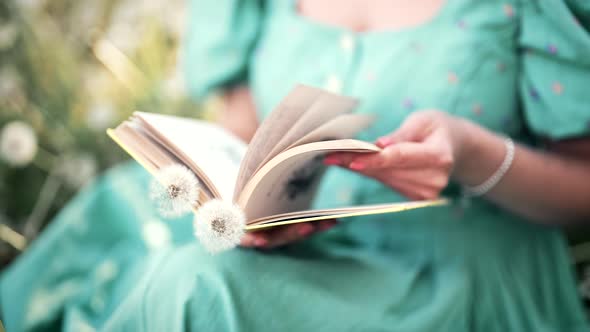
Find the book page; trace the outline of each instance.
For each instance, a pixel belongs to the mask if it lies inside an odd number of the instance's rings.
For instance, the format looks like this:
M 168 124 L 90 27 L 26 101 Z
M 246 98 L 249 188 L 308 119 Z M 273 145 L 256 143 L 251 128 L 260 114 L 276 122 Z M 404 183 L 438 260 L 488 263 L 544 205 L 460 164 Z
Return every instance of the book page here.
M 358 103 L 355 99 L 326 92 L 323 92 L 302 116 L 293 123 L 287 132 L 283 134 L 279 141 L 275 145 L 271 151 L 265 157 L 257 167 L 260 167 L 291 145 L 314 130 L 338 116 L 350 112 L 356 107 Z M 353 138 L 350 136 L 338 137 L 341 138 Z
M 354 137 L 359 132 L 367 128 L 373 121 L 374 117 L 370 115 L 360 114 L 342 114 L 326 122 L 296 141 L 283 150 L 287 150 L 297 146 L 320 141 L 344 139 Z M 262 168 L 267 161 L 265 160 L 258 168 L 255 172 Z
M 418 201 L 402 202 L 386 204 L 370 205 L 360 206 L 348 208 L 342 208 L 322 210 L 318 210 L 302 211 L 289 214 L 273 216 L 252 221 L 246 228 L 248 232 L 265 230 L 270 228 L 299 223 L 306 222 L 314 222 L 331 219 L 342 219 L 352 217 L 372 215 L 393 213 L 422 208 L 442 206 L 450 204 L 449 199 L 441 198 L 441 199 Z
M 297 85 L 279 104 L 262 123 L 257 130 L 249 145 L 249 148 L 242 162 L 235 188 L 234 196 L 234 200 L 237 200 L 238 196 L 246 183 L 258 168 L 262 161 L 280 139 L 289 129 L 309 108 L 324 92 L 319 89 L 303 85 Z
M 295 147 L 279 154 L 265 165 L 248 181 L 238 199 L 238 203 L 245 211 L 248 221 L 272 215 L 298 211 L 308 210 L 316 190 L 317 185 L 325 168 L 323 164 L 323 157 L 326 153 L 338 151 L 364 153 L 378 152 L 381 148 L 369 143 L 351 139 L 337 140 L 311 143 Z
M 219 126 L 212 123 L 198 120 L 151 113 L 135 112 L 134 114 L 148 125 L 147 131 L 152 133 L 170 150 L 179 155 L 179 159 L 187 158 L 197 166 L 213 185 L 223 199 L 232 200 L 234 189 L 241 161 L 245 154 L 247 145 L 235 136 Z
M 180 164 L 185 166 L 190 169 L 190 167 L 179 160 L 172 155 L 166 150 L 148 138 L 135 131 L 128 121 L 127 121 L 113 130 L 111 129 L 107 130 L 107 134 L 147 171 L 158 180 L 157 175 L 158 170 L 169 165 L 176 164 Z M 214 195 L 204 182 L 195 206 L 197 206 L 213 198 Z M 194 174 L 198 177 L 200 175 Z
M 113 129 L 108 129 L 107 134 L 118 144 L 135 160 L 145 169 L 151 174 L 155 174 L 160 167 L 157 160 L 161 157 L 152 155 L 148 156 L 146 152 L 143 151 L 141 143 L 129 134 L 130 129 L 127 121 Z
M 309 143 L 328 140 L 343 139 L 354 137 L 356 134 L 369 127 L 374 120 L 374 117 L 370 115 L 360 114 L 342 114 L 326 122 L 293 143 L 284 150 L 297 146 Z
M 137 145 L 134 148 L 150 160 L 154 160 L 157 170 L 175 164 L 183 165 L 193 172 L 200 182 L 201 188 L 201 193 L 205 193 L 205 199 L 200 199 L 198 203 L 203 203 L 212 198 L 220 196 L 208 177 L 204 174 L 202 170 L 192 163 L 187 161 L 185 157 L 176 154 L 168 148 L 156 137 L 148 132 L 142 126 L 143 123 L 132 117 L 131 121 L 127 121 L 122 125 L 117 127 L 122 137 L 128 136 L 127 142 Z M 153 175 L 157 178 L 157 171 Z

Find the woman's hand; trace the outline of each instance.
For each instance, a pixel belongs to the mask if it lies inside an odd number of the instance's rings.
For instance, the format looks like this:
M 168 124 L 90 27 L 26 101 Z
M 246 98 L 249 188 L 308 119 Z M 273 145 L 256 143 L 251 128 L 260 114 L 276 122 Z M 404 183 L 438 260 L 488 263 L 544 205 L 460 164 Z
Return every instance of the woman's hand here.
M 337 220 L 324 220 L 322 221 L 312 223 L 310 222 L 294 224 L 273 228 L 269 230 L 247 233 L 242 239 L 241 246 L 246 247 L 252 247 L 264 249 L 270 249 L 299 241 L 319 232 L 325 231 L 332 228 L 337 224 Z
M 387 185 L 411 199 L 435 199 L 448 183 L 452 172 L 460 160 L 464 140 L 462 126 L 464 121 L 439 111 L 420 111 L 409 116 L 398 130 L 377 140 L 376 144 L 384 150 L 374 154 L 334 153 L 326 157 L 325 163 L 329 165 L 339 165 L 373 178 Z
M 412 199 L 435 199 L 451 178 L 459 184 L 472 187 L 482 183 L 496 172 L 506 157 L 506 146 L 502 137 L 472 122 L 437 111 L 420 111 L 409 116 L 399 129 L 387 136 L 378 139 L 377 144 L 384 150 L 374 154 L 332 154 L 326 158 L 325 163 L 341 166 L 374 178 Z M 514 159 L 508 170 L 497 184 L 485 194 L 486 198 L 503 207 L 531 220 L 547 223 L 562 224 L 568 222 L 584 222 L 590 219 L 590 187 L 585 179 L 590 178 L 590 138 L 581 138 L 577 140 L 565 140 L 550 147 L 549 151 L 540 152 L 517 144 L 515 148 Z

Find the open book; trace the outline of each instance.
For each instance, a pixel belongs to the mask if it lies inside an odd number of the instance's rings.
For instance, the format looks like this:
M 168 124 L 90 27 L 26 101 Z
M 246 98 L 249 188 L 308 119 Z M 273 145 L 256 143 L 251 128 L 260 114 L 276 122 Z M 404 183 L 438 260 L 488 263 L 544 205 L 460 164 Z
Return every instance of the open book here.
M 297 85 L 281 102 L 261 125 L 248 145 L 218 125 L 204 121 L 150 113 L 135 112 L 131 118 L 114 129 L 109 129 L 108 134 L 149 172 L 156 175 L 158 170 L 173 164 L 181 164 L 193 172 L 200 182 L 201 188 L 194 210 L 209 200 L 218 199 L 235 202 L 245 213 L 247 220 L 246 230 L 251 231 L 287 224 L 364 215 L 388 213 L 445 204 L 445 200 L 420 201 L 316 210 L 310 210 L 315 191 L 325 170 L 322 160 L 325 154 L 335 152 L 374 153 L 381 150 L 378 146 L 351 138 L 371 124 L 373 118 L 367 115 L 351 113 L 358 103 L 354 99 L 307 86 Z

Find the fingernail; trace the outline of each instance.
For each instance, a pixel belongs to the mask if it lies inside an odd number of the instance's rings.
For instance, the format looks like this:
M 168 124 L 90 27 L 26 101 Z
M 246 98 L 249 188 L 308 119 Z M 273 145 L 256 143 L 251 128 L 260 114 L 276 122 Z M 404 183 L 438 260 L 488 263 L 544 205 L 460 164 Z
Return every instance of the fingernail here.
M 357 161 L 352 161 L 354 162 L 350 163 L 349 168 L 355 170 L 362 170 L 366 168 L 366 165 L 364 163 Z
M 384 147 L 389 145 L 393 143 L 393 140 L 389 137 L 385 136 L 387 137 L 382 137 L 377 140 L 377 145 Z
M 306 236 L 312 233 L 314 229 L 314 228 L 312 225 L 306 224 L 301 226 L 300 227 L 298 231 L 298 232 L 300 236 Z
M 326 157 L 323 162 L 324 162 L 325 165 L 337 165 L 341 162 L 336 158 L 332 157 Z
M 254 241 L 254 245 L 257 246 L 265 246 L 269 243 L 268 242 L 266 239 L 262 238 L 256 238 Z

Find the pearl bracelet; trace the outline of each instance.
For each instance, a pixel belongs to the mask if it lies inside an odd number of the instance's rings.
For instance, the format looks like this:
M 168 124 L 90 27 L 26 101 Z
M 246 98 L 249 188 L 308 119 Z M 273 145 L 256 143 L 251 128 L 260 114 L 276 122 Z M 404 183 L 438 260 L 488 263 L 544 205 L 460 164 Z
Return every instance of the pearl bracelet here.
M 485 194 L 495 187 L 507 172 L 512 164 L 514 159 L 515 151 L 515 145 L 512 139 L 507 136 L 504 140 L 506 151 L 505 158 L 500 166 L 487 180 L 482 183 L 474 187 L 464 186 L 464 196 L 474 197 L 481 196 Z

